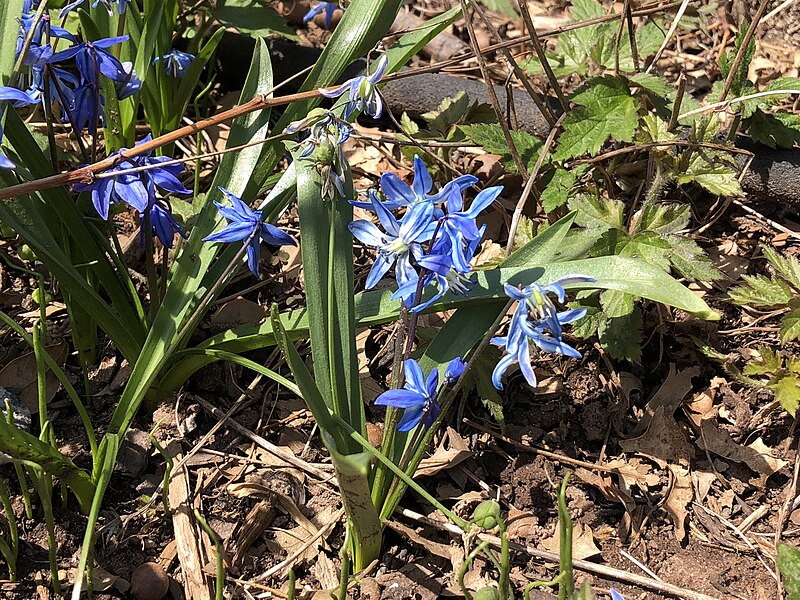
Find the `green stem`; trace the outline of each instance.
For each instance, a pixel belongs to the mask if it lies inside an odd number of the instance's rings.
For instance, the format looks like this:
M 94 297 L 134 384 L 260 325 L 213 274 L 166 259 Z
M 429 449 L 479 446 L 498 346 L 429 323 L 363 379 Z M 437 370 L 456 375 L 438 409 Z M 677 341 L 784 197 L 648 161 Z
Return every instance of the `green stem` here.
M 211 539 L 215 547 L 215 561 L 216 565 L 215 588 L 215 600 L 223 600 L 225 584 L 224 550 L 221 538 L 210 526 L 201 514 L 198 509 L 194 509 L 194 515 L 201 526 Z
M 560 553 L 559 551 L 560 563 L 559 568 L 560 572 L 559 576 L 563 582 L 559 585 L 559 600 L 568 600 L 573 598 L 574 592 L 574 583 L 572 561 L 572 522 L 566 502 L 566 495 L 567 485 L 572 473 L 568 472 L 563 479 L 558 496 L 558 507 L 560 542 Z
M 149 307 L 150 321 L 154 322 L 160 303 L 160 292 L 155 265 L 153 235 L 149 209 L 144 211 L 142 227 L 145 240 L 145 254 L 148 289 L 150 293 L 150 305 Z
M 458 583 L 464 596 L 465 600 L 473 600 L 473 597 L 464 583 L 464 578 L 469 569 L 470 566 L 474 560 L 481 552 L 489 547 L 489 541 L 483 541 L 468 554 L 460 568 L 458 574 Z
M 16 563 L 19 547 L 19 538 L 16 518 L 7 488 L 3 480 L 0 478 L 0 501 L 6 514 L 9 531 L 10 542 L 9 547 L 9 553 L 5 556 L 9 572 L 9 578 L 12 582 L 16 580 L 17 574 Z

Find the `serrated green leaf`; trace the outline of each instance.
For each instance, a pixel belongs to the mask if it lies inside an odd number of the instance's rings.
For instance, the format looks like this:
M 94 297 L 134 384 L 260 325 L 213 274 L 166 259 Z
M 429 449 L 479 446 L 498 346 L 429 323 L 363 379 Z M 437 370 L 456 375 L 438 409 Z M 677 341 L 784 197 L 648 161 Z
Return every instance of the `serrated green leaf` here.
M 780 335 L 781 343 L 784 344 L 792 340 L 800 338 L 800 309 L 795 309 L 783 317 L 780 330 Z
M 609 138 L 623 142 L 631 142 L 638 123 L 637 104 L 624 81 L 618 77 L 604 76 L 589 80 L 583 90 L 571 99 L 580 107 L 572 110 L 564 121 L 563 131 L 559 138 L 558 148 L 553 157 L 554 161 L 562 161 L 586 154 L 595 155 Z
M 642 143 L 663 142 L 677 139 L 677 136 L 668 130 L 668 123 L 656 115 L 648 114 L 642 118 L 641 126 L 637 131 L 635 138 L 636 142 Z M 667 145 L 653 150 L 664 153 L 669 152 L 670 149 Z
M 713 194 L 726 197 L 737 196 L 742 196 L 743 192 L 734 170 L 730 167 L 716 159 L 714 153 L 710 154 L 702 151 L 695 151 L 685 171 L 677 175 L 677 182 L 682 185 L 693 182 L 697 183 Z
M 452 127 L 459 123 L 469 109 L 469 98 L 464 91 L 459 91 L 456 95 L 444 99 L 436 110 L 421 115 L 428 123 L 428 128 L 444 137 Z
M 404 132 L 409 135 L 414 135 L 419 133 L 420 129 L 416 122 L 411 119 L 406 112 L 403 112 L 400 118 L 401 127 Z
M 622 229 L 624 221 L 624 202 L 614 199 L 607 199 L 587 194 L 579 194 L 570 199 L 568 203 L 569 209 L 577 212 L 575 222 L 579 226 L 597 230 L 612 228 Z
M 472 141 L 480 145 L 488 152 L 502 155 L 501 161 L 505 168 L 515 174 L 517 170 L 504 136 L 502 128 L 497 123 L 476 123 L 478 124 L 462 125 L 458 128 Z M 523 131 L 511 131 L 511 136 L 523 162 L 529 171 L 535 164 L 543 144 L 539 139 Z
M 769 246 L 763 246 L 762 250 L 769 263 L 777 270 L 779 274 L 791 284 L 796 290 L 800 291 L 800 261 L 793 257 L 789 256 L 785 257 Z
M 760 359 L 748 362 L 743 369 L 744 375 L 775 375 L 782 367 L 782 361 L 780 355 L 776 352 L 765 346 L 759 347 Z
M 664 77 L 646 73 L 635 73 L 627 77 L 630 82 L 652 93 L 665 98 L 675 91 L 675 87 Z
M 752 116 L 744 121 L 744 125 L 753 139 L 770 147 L 792 148 L 795 144 L 800 144 L 800 115 L 783 111 L 779 111 L 772 114 L 766 114 L 758 109 Z
M 598 339 L 605 350 L 615 359 L 626 359 L 630 361 L 638 361 L 641 356 L 641 342 L 642 314 L 638 307 L 634 307 L 633 311 L 625 316 L 601 320 L 598 326 Z
M 728 293 L 730 297 L 736 304 L 758 307 L 772 307 L 786 305 L 795 297 L 792 290 L 788 284 L 781 280 L 763 275 L 742 275 L 745 285 L 735 288 Z
M 672 249 L 669 243 L 657 233 L 650 231 L 644 231 L 636 234 L 625 243 L 618 247 L 616 254 L 633 258 L 639 258 L 668 272 L 670 265 L 670 257 Z
M 603 311 L 597 306 L 588 305 L 583 302 L 573 302 L 569 304 L 570 308 L 585 308 L 587 311 L 585 316 L 574 323 L 571 330 L 574 336 L 584 339 L 594 336 L 597 332 L 600 324 L 604 319 Z
M 631 294 L 615 290 L 606 290 L 600 294 L 600 301 L 606 318 L 624 317 L 632 313 L 634 309 L 634 298 Z
M 664 237 L 671 246 L 672 251 L 669 257 L 672 266 L 684 277 L 692 281 L 713 281 L 725 278 L 724 273 L 715 267 L 707 255 L 697 243 L 686 237 L 675 235 L 668 235 Z
M 783 584 L 790 600 L 800 600 L 800 550 L 782 542 L 778 544 L 777 553 L 777 565 L 783 577 Z
M 744 95 L 743 90 L 746 83 L 748 83 L 747 78 L 749 68 L 755 53 L 755 36 L 750 40 L 739 65 L 737 71 L 733 77 L 730 89 L 729 97 L 734 97 Z M 726 80 L 733 66 L 734 58 L 743 44 L 749 28 L 749 24 L 745 21 L 740 28 L 736 36 L 734 49 L 729 52 L 722 53 L 720 56 L 719 65 L 724 79 Z
M 571 196 L 574 187 L 577 182 L 577 178 L 574 171 L 565 169 L 561 167 L 557 167 L 554 171 L 552 176 L 546 187 L 542 192 L 540 198 L 543 210 L 548 213 L 566 204 Z
M 767 386 L 775 391 L 775 398 L 786 411 L 793 417 L 795 416 L 800 402 L 800 380 L 795 374 L 787 374 L 780 378 L 775 382 Z
M 651 204 L 635 214 L 635 219 L 637 224 L 634 230 L 635 232 L 644 231 L 652 231 L 661 234 L 670 234 L 685 229 L 689 222 L 691 215 L 691 210 L 689 205 L 683 204 Z

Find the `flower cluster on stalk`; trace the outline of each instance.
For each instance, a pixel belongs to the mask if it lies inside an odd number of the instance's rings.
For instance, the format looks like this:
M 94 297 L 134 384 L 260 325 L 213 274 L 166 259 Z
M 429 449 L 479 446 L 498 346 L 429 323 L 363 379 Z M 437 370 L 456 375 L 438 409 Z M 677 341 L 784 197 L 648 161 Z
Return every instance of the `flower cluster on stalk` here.
M 440 410 L 438 395 L 442 388 L 454 384 L 466 368 L 464 361 L 460 358 L 456 358 L 447 365 L 443 386 L 440 386 L 438 369 L 434 368 L 426 379 L 420 366 L 416 360 L 410 359 L 404 361 L 405 384 L 403 388 L 390 390 L 380 395 L 375 401 L 375 405 L 382 406 L 390 406 L 404 409 L 404 414 L 398 425 L 398 430 L 406 433 L 421 424 L 426 428 L 431 426 Z
M 594 282 L 593 278 L 577 275 L 562 278 L 544 286 L 535 282 L 525 287 L 515 287 L 505 283 L 505 294 L 517 303 L 508 326 L 506 335 L 492 338 L 491 343 L 504 349 L 504 354 L 492 373 L 492 384 L 499 390 L 503 390 L 502 377 L 511 365 L 516 362 L 530 387 L 536 387 L 537 380 L 531 364 L 531 351 L 534 347 L 545 353 L 556 354 L 577 358 L 581 357 L 579 352 L 564 342 L 562 337 L 563 325 L 576 321 L 586 315 L 586 309 L 570 309 L 558 311 L 548 294 L 554 294 L 560 303 L 565 302 L 565 285 Z
M 103 79 L 112 81 L 121 100 L 139 91 L 141 83 L 129 62 L 122 63 L 107 49 L 128 40 L 128 35 L 79 43 L 72 34 L 50 22 L 50 16 L 45 12 L 36 19 L 37 3 L 33 0 L 24 0 L 17 45 L 17 60 L 24 51 L 22 60 L 25 70 L 17 79 L 14 87 L 0 85 L 0 101 L 9 101 L 16 107 L 42 104 L 44 110 L 52 113 L 57 106 L 61 122 L 70 122 L 78 132 L 87 127 L 92 136 L 96 133 L 98 119 L 105 119 L 102 87 Z M 60 41 L 70 44 L 68 48 L 55 52 L 55 44 Z M 0 167 L 13 168 L 12 162 L 2 156 Z M 128 0 L 116 0 L 118 11 L 123 12 Z M 82 2 L 77 2 L 66 6 L 62 12 L 71 10 Z M 100 0 L 108 9 L 110 0 Z
M 123 160 L 90 183 L 73 185 L 75 191 L 90 191 L 93 204 L 97 212 L 104 221 L 108 219 L 111 204 L 123 203 L 135 209 L 143 219 L 147 215 L 154 233 L 164 247 L 172 248 L 175 232 L 185 238 L 187 236 L 172 216 L 169 206 L 163 198 L 158 197 L 157 190 L 174 194 L 192 194 L 191 190 L 185 188 L 178 177 L 184 170 L 183 164 L 171 162 L 170 157 L 160 156 L 152 156 L 152 152 L 147 152 L 133 158 Z M 151 141 L 152 136 L 148 135 L 139 142 L 137 146 Z M 110 156 L 124 155 L 124 148 Z
M 472 269 L 470 263 L 486 228 L 477 226 L 476 219 L 502 192 L 502 186 L 489 187 L 479 192 L 468 209 L 464 209 L 463 192 L 477 182 L 477 178 L 469 175 L 459 177 L 448 183 L 438 192 L 432 194 L 433 180 L 420 157 L 414 157 L 414 179 L 411 187 L 393 174 L 384 174 L 381 178 L 381 190 L 386 200 L 382 201 L 374 191 L 369 191 L 370 203 L 353 202 L 356 206 L 373 209 L 382 228 L 367 220 L 356 220 L 349 225 L 354 236 L 366 245 L 375 248 L 377 255 L 366 281 L 366 289 L 373 288 L 392 267 L 399 287 L 392 298 L 399 298 L 414 312 L 419 312 L 440 298 L 449 290 L 457 294 L 466 294 L 471 286 L 468 276 Z M 427 301 L 420 303 L 418 299 L 421 290 L 433 284 L 438 289 Z M 392 210 L 404 209 L 403 217 L 397 218 Z

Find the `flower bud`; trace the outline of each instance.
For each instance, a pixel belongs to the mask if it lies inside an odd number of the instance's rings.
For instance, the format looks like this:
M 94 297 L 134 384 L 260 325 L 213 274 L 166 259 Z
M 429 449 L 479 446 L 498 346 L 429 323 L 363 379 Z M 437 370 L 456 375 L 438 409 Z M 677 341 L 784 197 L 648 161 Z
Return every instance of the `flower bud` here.
M 466 364 L 459 356 L 448 363 L 445 375 L 445 385 L 452 385 L 458 380 L 466 368 Z
M 473 596 L 474 600 L 499 600 L 500 598 L 497 587 L 487 586 L 477 591 L 475 595 Z
M 500 513 L 501 509 L 499 503 L 493 500 L 488 500 L 479 504 L 474 511 L 472 521 L 479 527 L 485 530 L 489 530 L 495 527 L 501 518 Z

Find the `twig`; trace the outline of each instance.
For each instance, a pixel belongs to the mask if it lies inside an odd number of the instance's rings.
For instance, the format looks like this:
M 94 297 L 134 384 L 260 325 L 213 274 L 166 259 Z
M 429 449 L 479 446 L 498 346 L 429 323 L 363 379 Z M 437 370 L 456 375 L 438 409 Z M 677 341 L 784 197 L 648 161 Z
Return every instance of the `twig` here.
M 655 580 L 664 582 L 662 578 L 661 578 L 645 565 L 629 553 L 621 549 L 620 554 L 638 567 L 648 575 Z
M 569 112 L 569 104 L 547 58 L 544 48 L 536 31 L 526 0 L 518 0 L 518 5 L 524 22 L 535 51 L 546 76 L 558 99 L 564 113 Z
M 768 7 L 770 0 L 761 0 L 757 10 L 734 59 L 720 95 L 720 100 L 724 101 L 732 86 L 733 82 L 736 77 L 749 45 L 754 36 L 756 30 Z
M 491 81 L 491 77 L 479 45 L 477 39 L 472 21 L 468 12 L 466 0 L 460 0 L 470 40 L 471 45 L 488 92 L 491 103 L 502 129 L 505 141 L 508 146 L 516 167 L 518 171 L 523 177 L 527 177 L 527 170 L 523 162 L 519 152 L 513 139 L 508 124 L 504 118 L 497 94 Z
M 599 575 L 606 578 L 623 582 L 686 600 L 720 600 L 711 596 L 674 585 L 606 566 L 579 559 L 573 559 L 573 566 L 581 570 Z M 397 512 L 410 519 L 428 525 L 443 531 L 447 531 L 461 538 L 464 532 L 459 528 L 449 523 L 443 523 L 407 509 L 401 509 Z M 548 562 L 559 564 L 559 554 L 552 552 L 546 551 L 509 541 L 509 548 L 511 549 Z M 496 548 L 500 548 L 501 542 L 497 536 L 482 534 L 478 534 L 478 539 L 487 541 Z
M 800 233 L 787 228 L 779 223 L 766 217 L 754 209 L 748 206 L 737 199 L 733 199 L 733 203 L 746 212 L 762 220 L 776 229 L 796 239 L 800 239 Z
M 650 65 L 646 68 L 645 73 L 649 73 L 656 64 L 670 43 L 671 39 L 678 27 L 679 23 L 689 4 L 689 0 L 682 0 L 681 4 L 660 47 L 656 53 Z
M 544 161 L 544 159 L 551 147 L 560 128 L 563 121 L 568 113 L 564 112 L 554 125 L 543 145 L 536 163 L 526 182 L 521 195 L 515 207 L 509 230 L 509 235 L 505 253 L 506 258 L 509 257 L 512 251 L 517 229 L 526 203 L 529 195 L 533 192 L 535 183 Z M 538 203 L 538 194 L 535 195 Z
M 521 69 L 508 48 L 503 47 L 501 51 L 512 69 L 516 77 L 525 88 L 534 103 L 542 114 L 545 119 L 551 127 L 555 125 L 556 119 L 546 101 L 543 101 L 541 95 L 534 89 L 530 80 L 526 73 Z M 491 33 L 499 42 L 503 40 L 496 28 L 488 18 L 485 12 L 481 7 L 479 2 L 474 2 L 472 6 Z M 508 102 L 511 102 L 513 95 L 507 92 L 506 97 Z
M 688 111 L 680 115 L 677 119 L 681 120 L 699 114 L 716 110 L 716 109 L 737 103 L 774 95 L 786 94 L 784 95 L 800 94 L 800 90 L 794 89 L 788 90 L 778 90 L 764 91 L 739 97 L 729 100 L 724 100 L 713 103 L 709 105 Z

